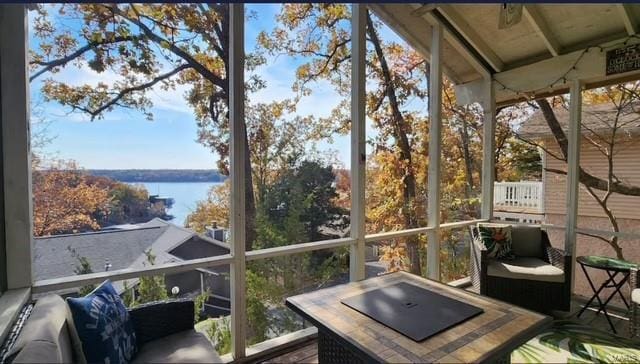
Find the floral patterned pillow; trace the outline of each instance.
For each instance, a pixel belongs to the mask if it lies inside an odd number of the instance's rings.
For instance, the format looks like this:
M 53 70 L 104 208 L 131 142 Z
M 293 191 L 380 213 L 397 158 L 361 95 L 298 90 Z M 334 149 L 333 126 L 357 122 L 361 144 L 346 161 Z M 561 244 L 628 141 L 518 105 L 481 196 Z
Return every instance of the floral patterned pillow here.
M 515 258 L 512 247 L 511 226 L 507 224 L 479 223 L 478 228 L 479 237 L 487 250 L 487 254 L 490 258 L 511 260 Z

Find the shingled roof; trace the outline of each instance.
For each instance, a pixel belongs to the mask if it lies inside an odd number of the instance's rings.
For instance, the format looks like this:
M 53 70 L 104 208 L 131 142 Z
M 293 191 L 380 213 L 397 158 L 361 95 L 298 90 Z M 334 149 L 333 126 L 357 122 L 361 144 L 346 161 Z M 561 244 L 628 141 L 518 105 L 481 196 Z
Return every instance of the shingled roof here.
M 582 132 L 584 133 L 590 130 L 597 132 L 606 132 L 612 129 L 612 123 L 615 119 L 618 109 L 611 103 L 594 105 L 583 105 L 582 110 Z M 543 138 L 552 135 L 545 118 L 541 111 L 537 110 L 530 118 L 526 120 L 518 131 L 521 136 L 532 139 L 539 138 Z M 619 129 L 629 132 L 636 132 L 640 131 L 640 104 L 634 104 L 624 109 L 618 120 L 619 125 L 624 125 Z M 563 130 L 567 133 L 569 122 L 569 111 L 565 108 L 561 106 L 557 106 L 553 110 Z
M 205 241 L 229 250 L 225 243 L 215 241 L 185 228 L 180 227 L 159 219 L 154 219 L 135 228 L 129 227 L 122 229 L 106 230 L 86 233 L 40 237 L 34 239 L 34 272 L 36 280 L 48 279 L 75 275 L 74 269 L 78 263 L 77 259 L 73 257 L 69 249 L 75 250 L 79 256 L 86 258 L 95 272 L 104 271 L 106 258 L 111 265 L 110 270 L 142 267 L 146 262 L 145 250 L 151 249 L 156 258 L 156 263 L 164 263 L 183 260 L 170 252 L 185 242 L 194 239 Z

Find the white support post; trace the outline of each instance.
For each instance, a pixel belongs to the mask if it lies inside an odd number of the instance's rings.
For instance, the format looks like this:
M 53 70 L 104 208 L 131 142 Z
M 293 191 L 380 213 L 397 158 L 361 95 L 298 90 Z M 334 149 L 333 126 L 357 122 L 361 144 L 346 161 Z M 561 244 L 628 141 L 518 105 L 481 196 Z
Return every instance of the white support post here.
M 230 220 L 231 252 L 233 259 L 230 275 L 231 301 L 231 319 L 232 353 L 235 360 L 245 358 L 246 340 L 246 277 L 245 242 L 246 238 L 245 227 L 246 223 L 245 208 L 245 164 L 247 156 L 245 152 L 244 88 L 244 5 L 240 3 L 228 4 L 230 8 L 229 61 L 230 65 L 229 78 L 230 142 L 231 213 Z
M 429 279 L 440 280 L 440 197 L 441 183 L 440 179 L 441 165 L 442 123 L 441 115 L 442 107 L 442 67 L 441 60 L 442 52 L 443 30 L 440 24 L 433 24 L 432 32 L 429 84 L 429 114 L 430 118 L 429 145 L 428 186 L 428 228 L 434 228 L 427 233 L 427 275 Z
M 496 108 L 495 93 L 491 78 L 485 78 L 483 110 L 483 145 L 481 195 L 481 218 L 489 220 L 493 218 L 493 200 L 495 176 L 494 174 L 495 168 L 495 128 Z
M 542 147 L 538 147 L 538 151 L 541 157 L 542 173 L 542 180 L 540 194 L 540 199 L 539 197 L 540 203 L 539 212 L 545 214 L 546 196 L 547 198 L 546 189 L 546 177 L 547 157 L 546 153 Z
M 365 182 L 366 165 L 365 124 L 366 119 L 365 108 L 365 88 L 366 26 L 366 4 L 352 4 L 352 21 L 351 26 L 352 30 L 351 45 L 352 50 L 351 81 L 352 90 L 351 95 L 351 188 L 350 236 L 356 241 L 351 245 L 350 254 L 350 281 L 357 281 L 365 278 Z
M 2 138 L 2 153 L 4 192 L 4 242 L 6 246 L 6 267 L 7 289 L 30 287 L 32 283 L 31 261 L 32 229 L 31 171 L 29 117 L 28 46 L 27 10 L 23 4 L 18 5 L 0 5 L 0 82 Z
M 566 213 L 565 246 L 565 254 L 572 256 L 571 278 L 571 291 L 572 293 L 575 280 L 575 251 L 577 235 L 578 198 L 579 194 L 580 148 L 581 141 L 580 134 L 581 129 L 582 95 L 582 85 L 580 80 L 573 80 L 571 84 L 570 93 L 570 120 L 568 132 L 568 151 L 567 174 Z

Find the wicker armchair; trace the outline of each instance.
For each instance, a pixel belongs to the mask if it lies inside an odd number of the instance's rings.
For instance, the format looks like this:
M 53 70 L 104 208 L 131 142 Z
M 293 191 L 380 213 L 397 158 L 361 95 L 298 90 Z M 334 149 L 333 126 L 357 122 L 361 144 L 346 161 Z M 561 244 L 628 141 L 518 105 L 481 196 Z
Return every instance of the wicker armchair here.
M 477 227 L 471 226 L 471 233 L 472 237 L 470 271 L 472 283 L 476 291 L 481 294 L 539 312 L 548 313 L 553 310 L 561 310 L 566 311 L 570 310 L 571 288 L 571 256 L 565 255 L 563 250 L 552 247 L 546 232 L 540 231 L 541 256 L 531 257 L 517 257 L 512 261 L 499 261 L 488 257 L 486 248 L 478 236 Z M 552 279 L 527 272 L 537 272 L 536 269 L 545 269 L 550 268 L 557 272 L 562 271 Z M 499 269 L 517 271 L 514 275 L 501 274 Z M 538 261 L 535 269 L 529 263 Z M 519 264 L 526 263 L 520 269 Z M 519 242 L 513 241 L 514 246 Z

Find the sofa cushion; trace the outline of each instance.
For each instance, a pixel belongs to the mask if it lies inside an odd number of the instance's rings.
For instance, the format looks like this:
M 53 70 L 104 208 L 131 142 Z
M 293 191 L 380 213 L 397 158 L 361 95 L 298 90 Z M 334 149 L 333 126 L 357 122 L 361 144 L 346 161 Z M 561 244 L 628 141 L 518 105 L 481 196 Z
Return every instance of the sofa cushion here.
M 60 358 L 60 349 L 57 345 L 50 341 L 35 340 L 27 343 L 11 363 L 50 363 L 54 362 L 52 358 Z M 55 363 L 72 362 L 70 361 L 64 361 L 56 360 Z
M 83 351 L 87 361 L 91 363 L 101 362 L 110 363 L 126 363 L 132 359 L 136 351 L 136 342 L 135 333 L 127 310 L 118 294 L 108 280 L 86 296 L 81 298 L 68 298 L 67 301 L 72 314 L 75 327 L 82 342 Z
M 189 330 L 180 332 L 149 342 L 141 346 L 138 353 L 132 363 L 222 363 L 221 359 L 216 352 L 210 341 L 203 335 L 193 330 Z
M 519 257 L 530 257 L 539 258 L 543 257 L 542 236 L 542 232 L 540 226 L 512 226 L 511 229 L 512 246 L 515 255 Z
M 34 359 L 46 353 L 47 357 L 46 362 L 56 362 L 61 363 L 74 361 L 73 351 L 66 318 L 67 319 L 68 308 L 62 297 L 55 295 L 48 295 L 38 299 L 17 340 L 13 347 L 8 354 L 8 357 L 16 356 L 16 360 L 20 357 L 23 362 L 42 362 Z M 38 344 L 30 344 L 34 342 Z
M 511 259 L 515 258 L 512 248 L 511 225 L 506 224 L 484 223 L 478 223 L 478 228 L 479 238 L 481 239 L 484 246 L 487 250 L 487 255 L 489 258 L 504 259 Z
M 564 272 L 560 269 L 538 258 L 523 257 L 519 257 L 511 261 L 499 261 L 493 260 L 488 263 L 487 270 L 487 274 L 490 276 L 514 279 L 520 279 L 537 281 L 554 282 L 560 283 L 564 282 Z
M 71 344 L 72 346 L 76 364 L 87 364 L 87 361 L 83 351 L 82 344 L 73 320 L 73 316 L 67 304 L 67 321 L 69 332 Z

